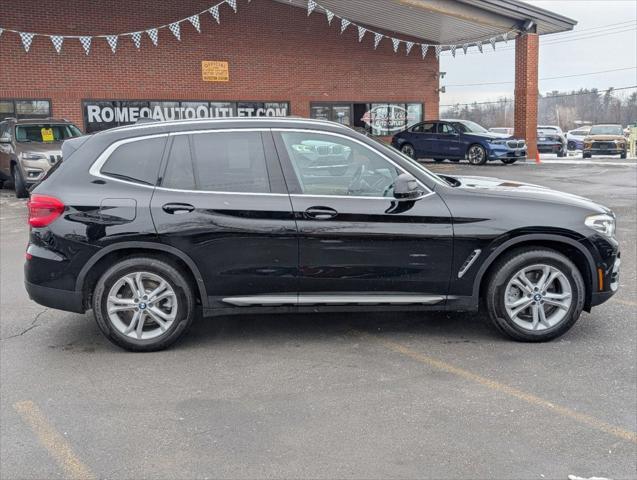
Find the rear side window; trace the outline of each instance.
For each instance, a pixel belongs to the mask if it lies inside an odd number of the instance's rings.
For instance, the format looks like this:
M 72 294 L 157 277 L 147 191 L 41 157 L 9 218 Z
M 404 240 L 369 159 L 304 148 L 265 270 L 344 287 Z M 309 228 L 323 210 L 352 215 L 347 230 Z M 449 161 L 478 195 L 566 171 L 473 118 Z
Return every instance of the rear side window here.
M 158 137 L 139 140 L 123 144 L 116 148 L 105 163 L 101 169 L 101 173 L 120 179 L 152 185 L 156 183 L 166 141 L 166 137 Z
M 168 163 L 162 184 L 169 188 L 227 192 L 252 193 L 270 193 L 270 187 L 265 154 L 260 132 L 214 132 L 208 133 L 176 136 L 169 156 Z M 189 137 L 190 150 L 186 142 Z

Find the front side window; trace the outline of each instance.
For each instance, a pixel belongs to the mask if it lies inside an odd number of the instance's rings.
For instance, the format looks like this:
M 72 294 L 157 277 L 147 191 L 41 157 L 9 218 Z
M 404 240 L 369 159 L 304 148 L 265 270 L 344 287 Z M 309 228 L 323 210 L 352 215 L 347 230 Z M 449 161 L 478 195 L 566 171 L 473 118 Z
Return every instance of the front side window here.
M 64 140 L 82 135 L 81 131 L 74 125 L 70 124 L 61 124 L 40 123 L 36 124 L 20 124 L 15 127 L 15 137 L 17 142 L 25 143 L 30 142 L 55 142 Z
M 439 124 L 439 127 L 440 133 L 448 135 L 449 134 L 454 134 L 455 132 L 454 128 L 448 124 L 442 123 L 443 124 Z
M 281 136 L 284 143 L 302 192 L 309 195 L 383 197 L 389 197 L 393 195 L 392 187 L 395 179 L 402 172 L 394 165 L 369 147 L 339 136 L 306 132 L 283 132 Z
M 122 144 L 115 149 L 101 168 L 101 173 L 118 179 L 152 185 L 156 183 L 166 140 L 165 136 L 150 138 L 138 140 Z

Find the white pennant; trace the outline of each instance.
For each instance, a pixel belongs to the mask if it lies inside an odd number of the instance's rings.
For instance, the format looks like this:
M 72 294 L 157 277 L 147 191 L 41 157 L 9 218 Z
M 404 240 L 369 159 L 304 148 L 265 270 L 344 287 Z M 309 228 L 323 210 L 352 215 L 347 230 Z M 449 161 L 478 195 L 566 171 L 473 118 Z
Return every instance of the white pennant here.
M 375 33 L 374 46 L 375 50 L 377 48 L 379 44 L 383 37 L 383 35 L 379 33 Z
M 466 43 L 462 45 L 462 49 L 463 49 L 465 56 L 467 53 L 467 52 L 469 45 Z
M 397 52 L 400 44 L 400 40 L 395 38 L 392 38 L 393 49 L 395 53 Z
M 483 53 L 483 49 L 482 42 L 477 40 L 476 45 L 480 53 Z
M 334 17 L 334 13 L 329 10 L 325 9 L 325 11 L 327 19 L 329 25 L 331 25 L 331 23 Z
M 341 34 L 343 33 L 350 24 L 351 22 L 348 20 L 343 18 L 342 20 L 341 18 Z
M 496 39 L 497 38 L 493 37 L 489 39 L 489 41 L 494 51 L 496 50 Z
M 64 37 L 60 36 L 50 36 L 51 40 L 57 53 L 59 54 L 61 50 L 64 39 Z
M 409 55 L 414 45 L 414 42 L 409 41 L 407 42 L 406 43 L 406 55 Z
M 88 36 L 80 36 L 79 39 L 85 51 L 86 55 L 89 55 L 90 50 L 91 46 L 92 37 Z
M 112 53 L 115 53 L 117 48 L 118 36 L 116 35 L 108 35 L 107 34 L 106 39 L 112 51 Z
M 34 35 L 33 33 L 25 32 L 19 32 L 20 37 L 24 48 L 26 52 L 30 52 L 29 51 Z
M 358 26 L 358 38 L 359 42 L 361 42 L 367 30 L 364 27 Z
M 426 56 L 427 52 L 429 48 L 429 45 L 427 44 L 421 44 L 421 53 L 423 60 Z
M 219 8 L 217 4 L 209 9 L 210 14 L 213 16 L 218 24 L 220 23 L 219 10 Z
M 150 38 L 154 46 L 157 46 L 158 42 L 158 30 L 157 28 L 153 28 L 146 31 L 146 32 Z
M 4 30 L 3 28 L 0 28 L 0 35 L 1 37 Z
M 315 9 L 317 5 L 315 1 L 316 0 L 308 0 L 307 11 L 307 15 L 309 16 Z
M 501 37 L 505 42 L 506 43 L 508 43 L 508 32 L 506 32 L 502 34 Z
M 136 48 L 139 49 L 141 45 L 141 32 L 133 32 L 132 34 L 131 32 L 131 37 L 134 43 Z
M 231 6 L 235 13 L 237 12 L 237 7 L 236 0 L 226 0 L 226 3 L 230 6 Z
M 189 17 L 188 18 L 188 19 L 193 26 L 198 32 L 199 33 L 201 33 L 200 24 L 199 15 L 193 15 Z
M 179 22 L 174 22 L 169 25 L 169 28 L 170 30 L 179 41 L 180 39 L 180 27 Z
M 455 58 L 456 50 L 457 46 L 455 45 L 450 45 L 450 50 L 453 57 Z
M 442 45 L 435 45 L 435 51 L 436 59 L 439 59 L 442 49 Z

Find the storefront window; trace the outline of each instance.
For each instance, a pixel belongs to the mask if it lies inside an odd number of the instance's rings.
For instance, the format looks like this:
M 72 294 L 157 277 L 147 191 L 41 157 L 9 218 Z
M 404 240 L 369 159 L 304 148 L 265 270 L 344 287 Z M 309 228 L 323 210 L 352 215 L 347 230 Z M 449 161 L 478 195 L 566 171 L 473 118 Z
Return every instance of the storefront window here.
M 0 120 L 8 117 L 25 118 L 45 118 L 51 116 L 51 103 L 47 100 L 36 100 L 24 99 L 12 100 L 0 100 Z

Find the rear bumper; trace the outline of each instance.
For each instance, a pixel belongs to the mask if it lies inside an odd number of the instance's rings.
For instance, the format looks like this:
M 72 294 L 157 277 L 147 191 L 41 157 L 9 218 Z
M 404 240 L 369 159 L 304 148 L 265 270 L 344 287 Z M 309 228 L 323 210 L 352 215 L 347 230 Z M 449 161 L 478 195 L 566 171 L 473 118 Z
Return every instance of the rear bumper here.
M 539 144 L 538 143 L 537 148 L 540 153 L 556 153 L 561 151 L 564 145 L 560 144 Z
M 70 291 L 53 288 L 45 287 L 25 281 L 25 287 L 30 298 L 37 303 L 44 306 L 56 309 L 84 314 L 85 310 L 83 304 L 81 292 Z

